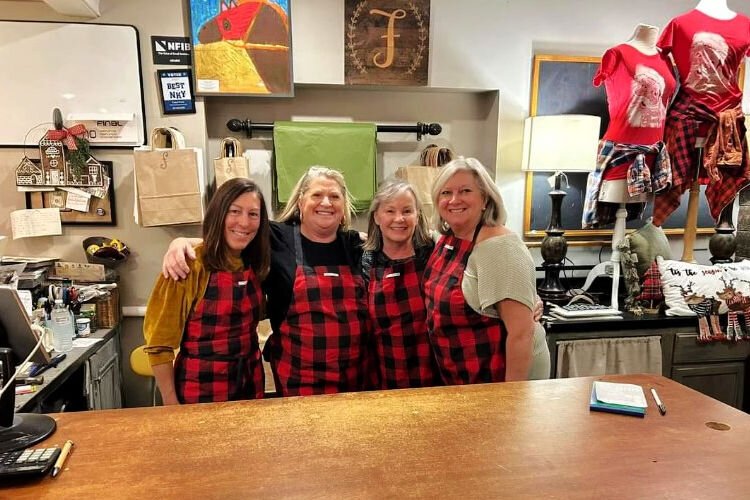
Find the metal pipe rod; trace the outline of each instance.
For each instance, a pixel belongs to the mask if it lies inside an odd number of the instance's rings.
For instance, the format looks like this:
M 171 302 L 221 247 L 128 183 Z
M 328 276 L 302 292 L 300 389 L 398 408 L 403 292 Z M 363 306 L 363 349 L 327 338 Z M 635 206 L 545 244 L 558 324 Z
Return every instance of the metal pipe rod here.
M 396 132 L 417 133 L 417 140 L 421 140 L 423 135 L 439 135 L 442 131 L 441 125 L 437 123 L 427 123 L 419 122 L 415 125 L 377 125 L 376 131 L 388 133 Z M 247 137 L 252 138 L 252 130 L 272 131 L 274 127 L 274 123 L 257 123 L 247 119 L 243 120 L 234 118 L 228 121 L 226 125 L 228 129 L 234 132 L 246 131 Z

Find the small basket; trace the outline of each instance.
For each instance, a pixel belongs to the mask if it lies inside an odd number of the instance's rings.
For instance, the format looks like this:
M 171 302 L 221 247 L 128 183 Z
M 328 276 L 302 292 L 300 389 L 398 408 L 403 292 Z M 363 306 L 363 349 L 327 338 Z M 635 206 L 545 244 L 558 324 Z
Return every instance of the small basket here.
M 101 247 L 103 243 L 111 241 L 111 238 L 97 236 L 85 238 L 82 243 L 85 255 L 88 263 L 104 265 L 106 267 L 113 268 L 118 266 L 127 260 L 130 254 L 130 251 L 126 245 L 121 252 L 112 247 L 111 257 L 102 257 L 90 254 L 87 250 L 89 246 L 96 245 Z
M 121 321 L 121 312 L 119 296 L 119 288 L 115 288 L 110 290 L 109 296 L 95 300 L 96 310 L 96 316 L 98 328 L 113 328 Z

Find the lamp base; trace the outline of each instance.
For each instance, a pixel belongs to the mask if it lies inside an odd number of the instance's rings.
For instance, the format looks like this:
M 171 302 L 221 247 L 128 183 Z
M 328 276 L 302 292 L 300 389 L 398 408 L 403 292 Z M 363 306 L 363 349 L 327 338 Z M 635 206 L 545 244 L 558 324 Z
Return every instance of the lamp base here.
M 562 230 L 555 228 L 554 229 L 548 228 L 547 235 L 543 240 L 541 246 L 541 254 L 544 260 L 542 267 L 544 268 L 545 276 L 543 282 L 538 288 L 538 293 L 543 302 L 548 303 L 562 304 L 568 301 L 567 289 L 563 286 L 560 280 L 560 272 L 564 267 L 564 261 L 567 251 L 567 243 Z
M 537 291 L 541 299 L 544 303 L 563 304 L 567 303 L 570 298 L 566 290 L 560 281 L 559 274 L 563 267 L 562 263 L 545 263 L 541 264 L 544 269 L 545 275 L 542 284 L 538 287 Z
M 737 242 L 735 234 L 735 229 L 732 222 L 732 203 L 722 210 L 719 220 L 715 228 L 715 234 L 709 239 L 709 249 L 712 256 L 709 260 L 714 264 L 718 264 L 731 263 L 734 254 L 737 248 Z

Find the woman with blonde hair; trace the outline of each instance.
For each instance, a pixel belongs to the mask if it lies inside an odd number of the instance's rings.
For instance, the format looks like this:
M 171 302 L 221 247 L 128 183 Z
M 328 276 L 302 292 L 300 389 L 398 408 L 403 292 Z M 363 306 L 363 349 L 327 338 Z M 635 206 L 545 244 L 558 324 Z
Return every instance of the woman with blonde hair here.
M 383 183 L 371 203 L 368 222 L 368 237 L 365 243 L 362 264 L 363 277 L 368 285 L 368 297 L 369 313 L 373 323 L 373 349 L 376 380 L 375 387 L 383 389 L 393 389 L 439 385 L 440 379 L 431 346 L 427 335 L 426 312 L 422 287 L 422 278 L 426 264 L 434 246 L 421 205 L 411 185 L 403 181 L 396 180 Z
M 325 167 L 315 166 L 309 168 L 298 181 L 288 202 L 278 221 L 271 223 L 271 261 L 270 272 L 264 284 L 272 332 L 263 351 L 272 368 L 278 393 L 283 396 L 308 395 L 362 390 L 369 375 L 366 371 L 366 353 L 370 324 L 368 315 L 366 289 L 360 271 L 362 243 L 359 233 L 349 229 L 352 213 L 351 197 L 340 172 Z M 191 240 L 177 239 L 171 244 L 164 261 L 163 272 L 177 279 L 185 274 L 185 255 L 192 253 Z
M 549 363 L 543 328 L 534 321 L 534 311 L 536 304 L 535 267 L 529 251 L 518 236 L 505 227 L 507 215 L 500 193 L 483 165 L 477 159 L 459 157 L 443 167 L 433 186 L 432 198 L 436 209 L 436 226 L 441 236 L 426 267 L 424 279 L 429 335 L 443 380 L 447 384 L 463 384 L 528 379 L 531 369 L 533 337 L 540 337 L 540 358 L 547 356 L 546 375 L 542 366 L 539 378 L 549 376 Z

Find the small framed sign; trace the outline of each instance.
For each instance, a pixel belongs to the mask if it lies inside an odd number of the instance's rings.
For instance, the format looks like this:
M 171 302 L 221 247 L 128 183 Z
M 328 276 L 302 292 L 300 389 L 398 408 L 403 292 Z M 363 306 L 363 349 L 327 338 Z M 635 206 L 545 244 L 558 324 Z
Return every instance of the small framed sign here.
M 183 69 L 179 70 L 157 70 L 164 114 L 191 114 L 196 112 L 195 105 L 194 94 L 192 84 L 192 74 L 190 69 Z

